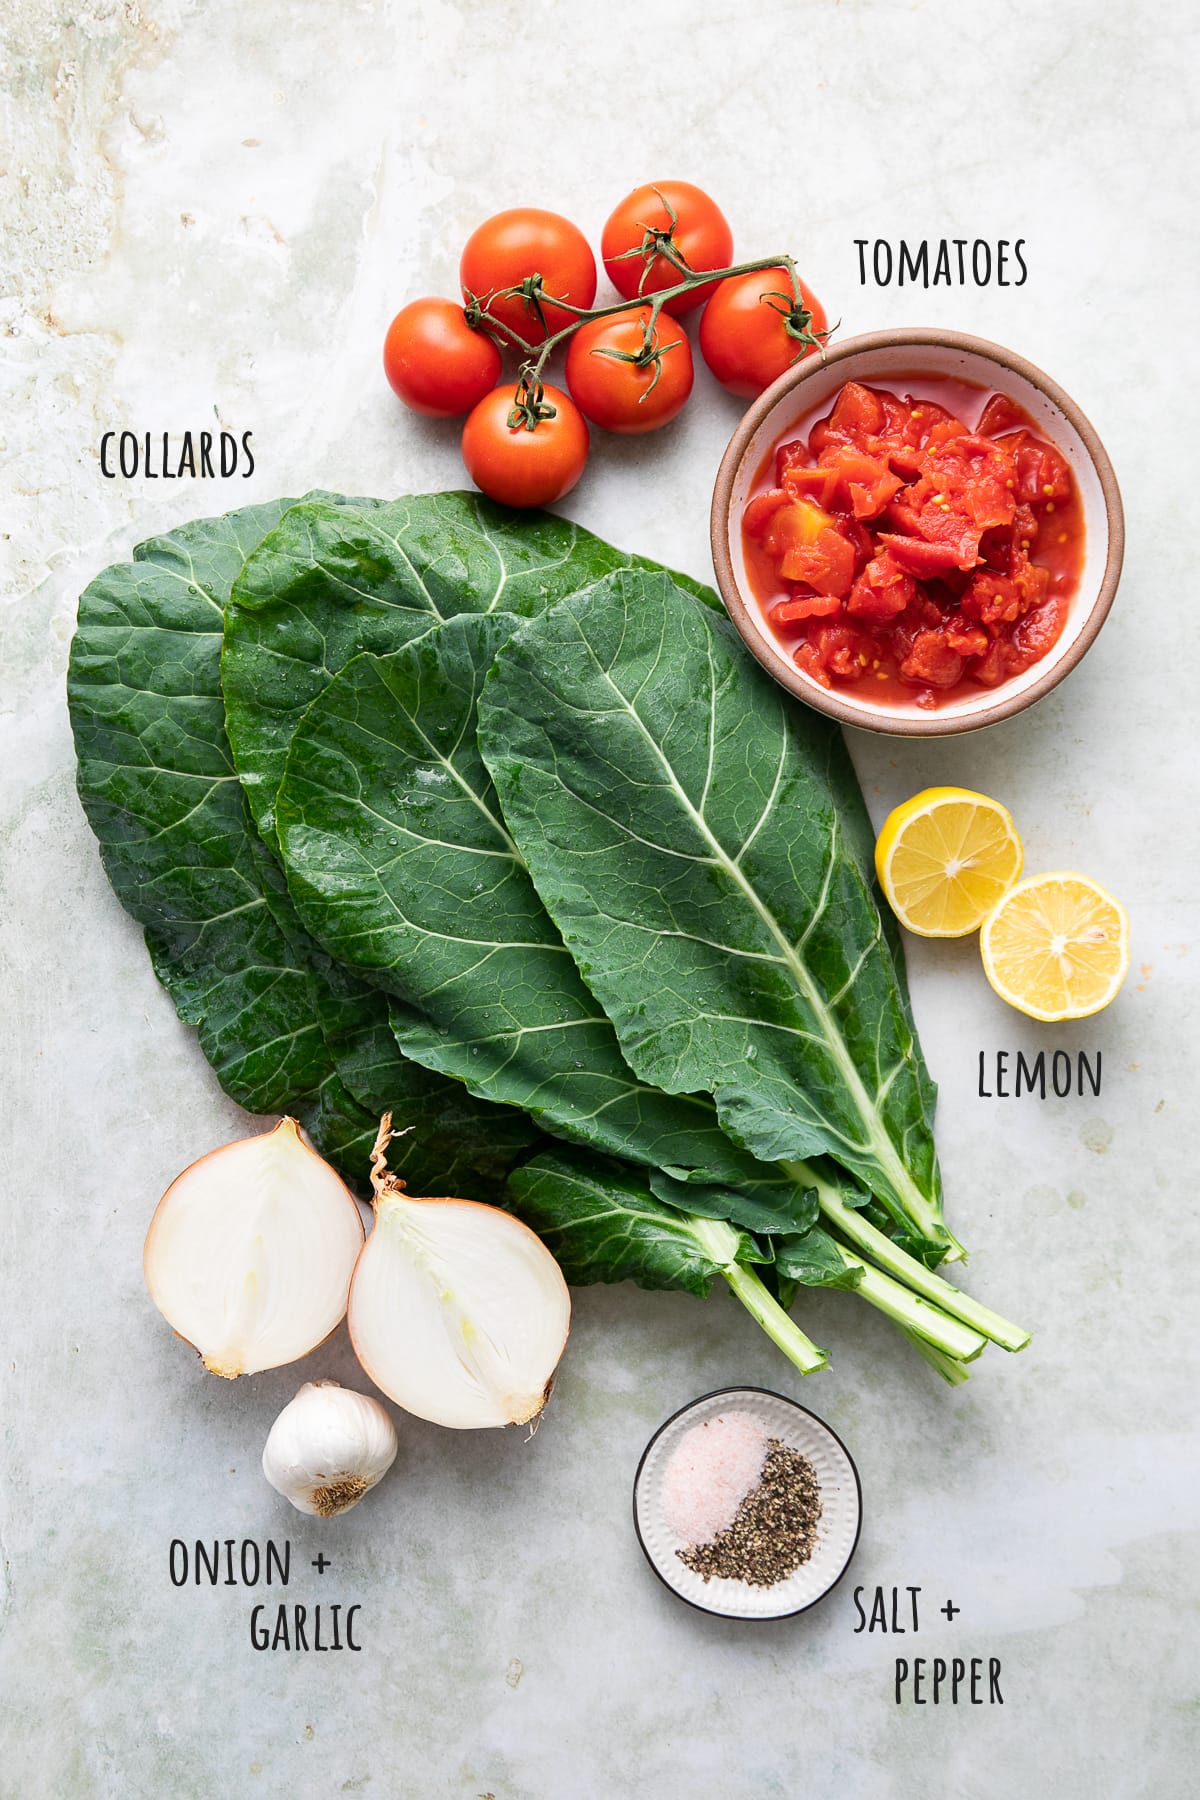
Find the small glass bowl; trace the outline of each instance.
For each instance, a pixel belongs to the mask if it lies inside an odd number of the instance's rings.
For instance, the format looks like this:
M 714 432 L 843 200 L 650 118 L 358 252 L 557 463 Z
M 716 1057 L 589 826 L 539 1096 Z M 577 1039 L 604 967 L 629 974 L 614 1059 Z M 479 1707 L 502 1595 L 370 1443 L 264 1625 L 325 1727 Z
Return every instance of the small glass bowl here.
M 747 1620 L 777 1619 L 801 1613 L 817 1603 L 837 1584 L 853 1557 L 859 1539 L 862 1517 L 861 1485 L 854 1461 L 837 1435 L 813 1413 L 783 1395 L 755 1387 L 732 1387 L 701 1396 L 670 1417 L 650 1439 L 639 1463 L 633 1490 L 633 1516 L 639 1543 L 652 1569 L 671 1591 L 694 1608 L 719 1616 Z M 822 1508 L 816 1546 L 809 1560 L 772 1587 L 757 1587 L 740 1580 L 712 1577 L 708 1581 L 681 1561 L 675 1552 L 683 1547 L 666 1521 L 663 1503 L 664 1471 L 680 1439 L 692 1427 L 731 1411 L 748 1413 L 760 1423 L 768 1435 L 799 1451 L 811 1464 L 819 1484 Z

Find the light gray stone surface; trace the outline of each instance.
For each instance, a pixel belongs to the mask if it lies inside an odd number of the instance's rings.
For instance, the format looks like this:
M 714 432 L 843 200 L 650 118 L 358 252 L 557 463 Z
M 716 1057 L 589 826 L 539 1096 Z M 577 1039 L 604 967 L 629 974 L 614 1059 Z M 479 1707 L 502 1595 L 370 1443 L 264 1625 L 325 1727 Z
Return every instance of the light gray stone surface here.
M 346 1792 L 414 1800 L 686 1800 L 1179 1797 L 1195 1793 L 1197 1559 L 1195 1085 L 1195 241 L 1182 178 L 1197 156 L 1194 13 L 1180 4 L 821 0 L 573 5 L 7 0 L 4 92 L 3 865 L 3 1607 L 0 1636 L 4 1800 L 323 1800 Z M 831 1371 L 802 1385 L 730 1301 L 582 1291 L 558 1395 L 538 1435 L 452 1434 L 401 1419 L 401 1459 L 384 1488 L 334 1527 L 302 1520 L 264 1485 L 257 1464 L 268 1423 L 304 1376 L 355 1370 L 343 1337 L 302 1366 L 229 1387 L 203 1375 L 146 1299 L 139 1250 L 154 1200 L 180 1166 L 245 1127 L 155 982 L 137 932 L 109 893 L 74 791 L 62 685 L 76 593 L 101 566 L 172 522 L 312 485 L 388 494 L 460 483 L 455 429 L 405 417 L 379 377 L 379 340 L 393 310 L 420 291 L 452 291 L 460 242 L 489 211 L 526 201 L 567 211 L 596 238 L 610 205 L 638 180 L 673 175 L 699 180 L 726 205 L 745 255 L 792 248 L 844 331 L 923 322 L 990 334 L 1047 367 L 1092 415 L 1123 481 L 1131 541 L 1117 609 L 1082 669 L 1028 717 L 961 743 L 853 743 L 874 816 L 931 780 L 981 786 L 1012 805 L 1032 867 L 1080 866 L 1122 894 L 1134 919 L 1134 973 L 1115 1007 L 1079 1029 L 1038 1030 L 993 1000 L 970 945 L 913 948 L 914 1001 L 941 1096 L 939 1130 L 952 1222 L 973 1246 L 970 1284 L 1037 1334 L 1021 1358 L 990 1352 L 965 1389 L 948 1392 L 867 1309 L 834 1294 L 804 1300 L 804 1322 L 835 1351 Z M 630 1530 L 629 1486 L 644 1439 L 666 1414 L 702 1390 L 748 1380 L 799 1393 L 846 1437 L 863 1473 L 866 1527 L 851 1581 L 922 1586 L 921 1636 L 857 1636 L 849 1583 L 812 1615 L 772 1627 L 734 1626 L 683 1609 L 650 1576 Z M 689 414 L 659 442 L 602 444 L 567 511 L 615 540 L 705 574 L 708 488 L 739 406 L 701 377 Z M 292 1601 L 361 1603 L 362 1655 L 255 1653 L 249 1607 L 279 1594 L 171 1587 L 170 1539 L 268 1537 L 293 1542 Z M 854 238 L 1024 237 L 1030 278 L 1021 290 L 861 289 Z M 96 455 L 105 428 L 197 430 L 216 421 L 255 434 L 252 482 L 105 482 Z M 1104 1051 L 1102 1099 L 989 1104 L 973 1092 L 977 1051 L 1061 1043 Z M 895 1654 L 1000 1656 L 1004 1708 L 895 1705 Z

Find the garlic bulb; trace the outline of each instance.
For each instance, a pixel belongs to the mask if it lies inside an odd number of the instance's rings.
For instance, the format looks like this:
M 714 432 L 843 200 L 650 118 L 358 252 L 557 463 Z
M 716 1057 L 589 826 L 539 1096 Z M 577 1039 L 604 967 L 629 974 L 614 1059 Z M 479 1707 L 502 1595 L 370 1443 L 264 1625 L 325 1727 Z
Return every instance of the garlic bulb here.
M 151 1220 L 144 1251 L 145 1276 L 152 1299 L 174 1330 L 199 1351 L 208 1370 L 230 1378 L 287 1364 L 311 1352 L 334 1330 L 345 1314 L 350 1278 L 366 1234 L 357 1204 L 334 1170 L 302 1141 L 296 1121 L 285 1117 L 272 1132 L 228 1144 L 193 1163 L 168 1188 Z
M 397 1455 L 397 1435 L 390 1417 L 378 1401 L 342 1387 L 334 1381 L 306 1382 L 273 1423 L 263 1454 L 262 1467 L 267 1481 L 299 1511 L 328 1519 L 349 1509 L 382 1479 Z
M 354 1271 L 348 1308 L 350 1336 L 363 1369 L 383 1392 L 414 1415 L 451 1428 L 479 1428 L 526 1422 L 542 1411 L 570 1328 L 570 1296 L 561 1271 L 545 1245 L 527 1226 L 495 1207 L 454 1198 L 416 1198 L 406 1195 L 403 1182 L 386 1171 L 384 1151 L 390 1135 L 390 1116 L 383 1120 L 372 1165 L 375 1223 Z

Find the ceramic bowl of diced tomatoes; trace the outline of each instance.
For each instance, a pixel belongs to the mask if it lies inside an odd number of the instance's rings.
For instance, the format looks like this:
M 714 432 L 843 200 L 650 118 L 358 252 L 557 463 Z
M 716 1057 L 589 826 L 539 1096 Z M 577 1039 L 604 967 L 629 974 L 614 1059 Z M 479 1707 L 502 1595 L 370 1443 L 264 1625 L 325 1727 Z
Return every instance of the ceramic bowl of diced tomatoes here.
M 722 462 L 712 504 L 712 544 L 718 582 L 727 610 L 752 652 L 782 684 L 807 702 L 847 723 L 890 734 L 940 736 L 979 728 L 1012 716 L 1049 692 L 1085 655 L 1109 611 L 1120 575 L 1124 536 L 1121 500 L 1111 464 L 1093 428 L 1072 399 L 1035 366 L 1003 347 L 965 335 L 910 329 L 857 336 L 800 362 L 758 399 L 738 426 Z

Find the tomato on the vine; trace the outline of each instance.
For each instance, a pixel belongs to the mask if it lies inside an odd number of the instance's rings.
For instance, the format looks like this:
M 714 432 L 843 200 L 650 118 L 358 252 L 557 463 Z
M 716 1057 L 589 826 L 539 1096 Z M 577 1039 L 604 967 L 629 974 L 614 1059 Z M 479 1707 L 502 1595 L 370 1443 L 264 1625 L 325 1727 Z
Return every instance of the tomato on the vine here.
M 604 226 L 601 243 L 602 256 L 608 276 L 623 298 L 648 297 L 679 282 L 684 273 L 658 252 L 647 265 L 640 251 L 654 248 L 653 239 L 663 240 L 669 233 L 675 248 L 691 270 L 701 272 L 729 267 L 733 257 L 732 229 L 714 201 L 702 189 L 684 181 L 669 181 L 639 186 L 618 205 Z M 665 303 L 665 310 L 680 316 L 701 304 L 713 290 L 706 284 Z
M 515 336 L 534 346 L 569 322 L 573 314 L 548 302 L 540 303 L 541 318 L 532 301 L 518 294 L 491 300 L 498 290 L 518 286 L 536 274 L 547 297 L 566 300 L 577 308 L 590 309 L 595 297 L 597 278 L 595 259 L 583 233 L 565 217 L 540 208 L 513 208 L 490 217 L 471 234 L 461 256 L 460 279 L 465 301 L 486 303 L 488 312 Z
M 757 396 L 795 362 L 818 348 L 826 327 L 826 315 L 820 303 L 804 283 L 800 282 L 801 305 L 795 309 L 788 270 L 779 267 L 728 278 L 717 285 L 701 319 L 699 339 L 702 356 L 717 380 L 735 394 L 747 398 Z
M 424 415 L 445 418 L 467 413 L 499 380 L 501 356 L 493 340 L 468 325 L 462 306 L 444 298 L 426 297 L 412 301 L 394 317 L 386 335 L 383 354 L 384 368 L 391 387 L 406 405 Z
M 575 485 L 583 471 L 589 450 L 589 430 L 581 413 L 569 395 L 554 386 L 544 386 L 541 405 L 554 408 L 553 416 L 539 418 L 533 430 L 523 421 L 515 425 L 508 423 L 520 405 L 512 386 L 507 383 L 497 387 L 474 407 L 463 426 L 462 457 L 471 480 L 491 499 L 516 508 L 542 507 L 559 499 Z
M 583 324 L 569 341 L 565 368 L 567 384 L 580 409 L 593 424 L 620 434 L 638 434 L 655 430 L 677 416 L 692 390 L 694 375 L 691 347 L 683 330 L 674 320 L 660 314 L 647 349 L 644 325 L 650 308 L 637 308 Z

